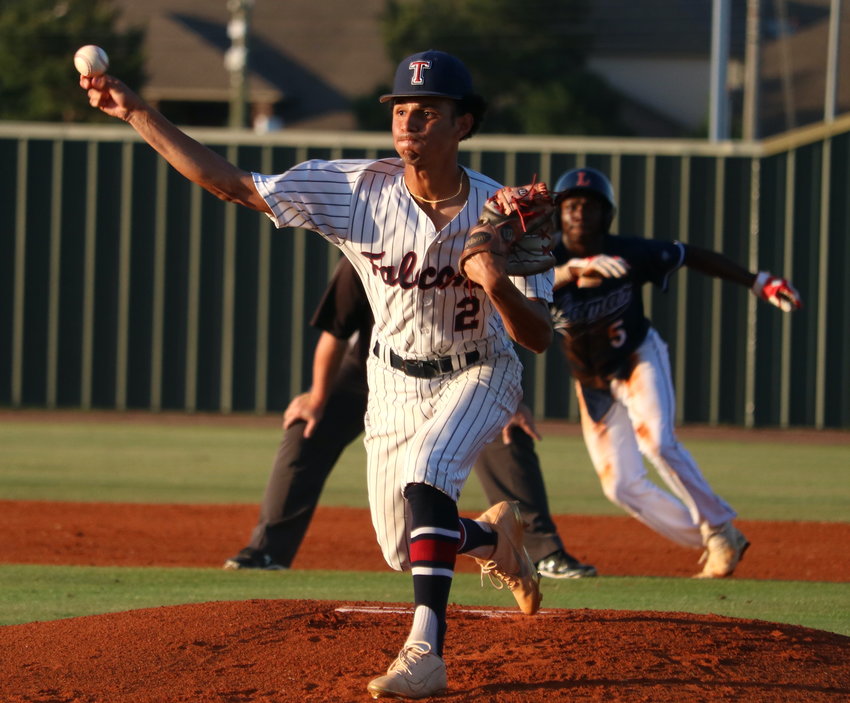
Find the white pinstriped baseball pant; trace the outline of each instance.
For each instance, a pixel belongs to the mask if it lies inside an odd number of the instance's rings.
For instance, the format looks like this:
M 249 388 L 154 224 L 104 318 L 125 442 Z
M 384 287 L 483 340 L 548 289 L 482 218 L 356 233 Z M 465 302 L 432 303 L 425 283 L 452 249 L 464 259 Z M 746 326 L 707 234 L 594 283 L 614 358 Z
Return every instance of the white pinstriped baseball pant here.
M 409 570 L 409 539 L 405 500 L 402 493 L 407 483 L 427 483 L 457 501 L 478 455 L 485 445 L 496 437 L 515 411 L 522 396 L 521 379 L 522 367 L 513 349 L 508 348 L 469 367 L 430 379 L 409 377 L 371 354 L 367 363 L 369 396 L 365 427 L 368 493 L 373 526 L 385 559 L 394 570 Z

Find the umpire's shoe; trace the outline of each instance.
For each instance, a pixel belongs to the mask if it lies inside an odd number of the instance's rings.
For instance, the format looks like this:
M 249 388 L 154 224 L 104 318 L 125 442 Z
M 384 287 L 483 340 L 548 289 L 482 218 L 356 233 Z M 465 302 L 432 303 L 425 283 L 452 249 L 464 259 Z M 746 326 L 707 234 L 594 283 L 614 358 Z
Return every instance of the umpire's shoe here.
M 705 523 L 701 527 L 705 549 L 701 559 L 705 563 L 702 572 L 696 574 L 695 578 L 723 578 L 731 575 L 750 544 L 746 538 L 730 521 L 720 526 L 710 527 Z
M 268 553 L 250 548 L 246 547 L 235 556 L 226 560 L 223 566 L 224 570 L 241 570 L 245 569 L 254 570 L 265 570 L 270 571 L 281 570 L 286 570 L 289 568 L 277 562 Z
M 556 579 L 572 579 L 596 577 L 598 572 L 594 566 L 582 563 L 563 549 L 559 549 L 536 563 L 536 567 L 541 576 Z
M 486 574 L 491 577 L 491 581 L 501 589 L 502 585 L 493 580 L 493 576 L 507 586 L 513 594 L 522 612 L 528 615 L 533 615 L 538 611 L 542 597 L 539 586 L 540 577 L 536 568 L 523 545 L 524 526 L 517 502 L 502 501 L 493 506 L 478 517 L 477 521 L 489 524 L 498 537 L 495 549 L 489 560 L 475 558 L 482 570 L 482 577 Z
M 429 644 L 425 642 L 408 642 L 390 666 L 386 674 L 374 679 L 368 684 L 367 689 L 373 698 L 385 697 L 418 699 L 432 696 L 444 692 L 447 688 L 446 668 L 443 659 L 432 652 Z

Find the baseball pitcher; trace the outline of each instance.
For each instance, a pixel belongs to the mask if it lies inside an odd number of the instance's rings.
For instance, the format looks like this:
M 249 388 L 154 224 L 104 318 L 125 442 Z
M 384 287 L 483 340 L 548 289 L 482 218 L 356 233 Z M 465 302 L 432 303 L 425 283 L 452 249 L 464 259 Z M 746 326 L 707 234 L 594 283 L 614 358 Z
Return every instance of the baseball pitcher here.
M 485 103 L 474 91 L 470 75 L 461 61 L 445 52 L 424 51 L 405 58 L 397 68 L 392 92 L 380 98 L 391 108 L 393 141 L 398 157 L 375 160 L 308 161 L 275 176 L 246 172 L 189 137 L 113 76 L 80 77 L 91 105 L 129 124 L 182 175 L 221 198 L 267 214 L 278 228 L 308 228 L 342 250 L 362 280 L 375 319 L 367 371 L 369 391 L 365 428 L 368 491 L 373 525 L 387 564 L 412 573 L 415 609 L 409 637 L 387 672 L 367 685 L 372 696 L 422 698 L 446 689 L 446 668 L 442 657 L 448 599 L 457 552 L 477 558 L 484 572 L 508 586 L 523 612 L 533 615 L 540 605 L 539 577 L 523 545 L 523 526 L 515 504 L 501 502 L 475 520 L 458 518 L 457 499 L 479 452 L 513 416 L 521 397 L 521 366 L 510 338 L 536 353 L 545 350 L 554 338 L 547 306 L 553 295 L 546 223 L 552 206 L 544 187 L 534 186 L 503 191 L 494 180 L 458 164 L 458 143 L 478 130 Z M 545 260 L 539 267 L 525 268 L 528 252 Z M 508 217 L 502 222 L 489 216 L 495 210 Z M 526 232 L 533 242 L 523 245 Z

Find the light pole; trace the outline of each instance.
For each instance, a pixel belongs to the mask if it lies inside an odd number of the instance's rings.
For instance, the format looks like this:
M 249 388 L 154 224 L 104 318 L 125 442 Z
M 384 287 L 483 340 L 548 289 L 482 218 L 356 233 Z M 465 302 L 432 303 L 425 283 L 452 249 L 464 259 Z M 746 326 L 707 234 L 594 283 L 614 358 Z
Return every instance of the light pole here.
M 747 0 L 747 7 L 745 65 L 743 117 L 742 132 L 742 139 L 750 141 L 758 139 L 759 133 L 760 53 L 761 15 L 760 0 Z
M 841 16 L 841 0 L 831 0 L 827 58 L 826 81 L 824 116 L 824 121 L 829 122 L 834 121 L 836 113 L 836 104 L 838 84 L 838 76 L 840 41 L 839 29 Z
M 709 139 L 713 142 L 729 139 L 728 91 L 727 86 L 727 70 L 729 51 L 729 6 L 730 0 L 713 0 L 712 12 L 711 59 L 710 93 Z
M 246 128 L 248 95 L 247 74 L 249 48 L 248 43 L 251 9 L 255 0 L 228 0 L 227 5 L 231 18 L 227 26 L 227 32 L 231 45 L 224 55 L 224 64 L 230 75 L 231 94 L 229 116 L 229 127 L 234 128 Z

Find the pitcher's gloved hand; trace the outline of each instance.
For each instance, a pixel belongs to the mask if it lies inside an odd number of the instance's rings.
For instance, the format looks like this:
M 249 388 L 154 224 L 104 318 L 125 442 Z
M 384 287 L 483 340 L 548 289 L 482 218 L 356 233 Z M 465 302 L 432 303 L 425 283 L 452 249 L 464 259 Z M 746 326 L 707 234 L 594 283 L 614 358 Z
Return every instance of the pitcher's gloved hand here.
M 469 258 L 483 252 L 506 258 L 505 271 L 510 276 L 527 276 L 543 272 L 555 266 L 555 259 L 551 252 L 552 242 L 554 204 L 545 183 L 537 182 L 526 186 L 502 188 L 485 203 L 478 223 L 469 232 L 466 244 L 459 261 L 459 271 L 464 274 L 464 265 Z

